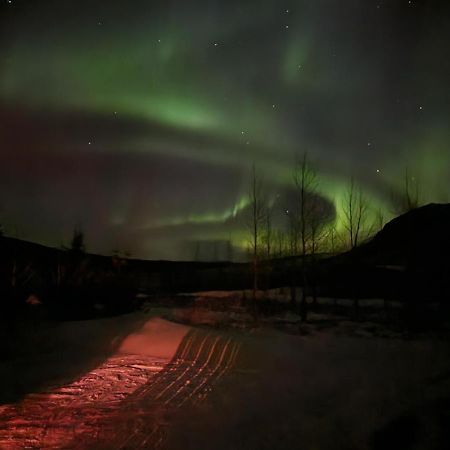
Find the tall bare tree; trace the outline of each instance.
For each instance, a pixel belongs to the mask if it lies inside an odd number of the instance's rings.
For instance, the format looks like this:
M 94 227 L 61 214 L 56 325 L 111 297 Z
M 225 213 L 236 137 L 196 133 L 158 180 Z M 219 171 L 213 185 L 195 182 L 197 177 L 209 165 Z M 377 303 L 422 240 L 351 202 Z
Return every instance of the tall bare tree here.
M 403 212 L 409 211 L 418 207 L 420 200 L 419 195 L 420 195 L 419 191 L 420 187 L 419 182 L 415 177 L 410 175 L 408 167 L 405 168 L 404 179 L 403 204 Z
M 296 262 L 296 258 L 299 253 L 298 218 L 296 214 L 295 214 L 293 210 L 286 210 L 286 214 L 288 223 L 288 230 L 286 234 L 286 253 L 290 258 L 289 270 L 290 274 L 290 298 L 291 308 L 295 311 L 297 300 L 296 271 L 297 267 Z
M 298 199 L 298 214 L 297 218 L 299 235 L 301 247 L 301 254 L 306 256 L 308 244 L 311 238 L 312 228 L 312 220 L 315 206 L 312 197 L 314 197 L 317 192 L 317 177 L 316 173 L 309 163 L 308 158 L 306 153 L 304 153 L 301 160 L 296 166 L 294 170 L 293 177 Z
M 276 257 L 280 258 L 287 255 L 288 253 L 287 236 L 285 232 L 283 230 L 279 229 L 275 229 L 274 232 L 274 241 L 275 249 L 274 253 Z
M 262 240 L 264 245 L 264 256 L 268 261 L 272 256 L 273 250 L 274 232 L 272 224 L 272 214 L 269 206 L 267 205 L 264 212 L 264 225 L 263 236 Z
M 258 274 L 259 256 L 261 245 L 263 229 L 265 221 L 266 207 L 263 197 L 262 186 L 262 182 L 256 168 L 255 164 L 253 164 L 252 169 L 249 195 L 250 215 L 247 225 L 250 233 L 250 238 L 249 247 L 251 254 L 252 261 L 253 289 L 253 300 L 255 301 L 258 288 Z
M 402 188 L 400 192 L 394 193 L 391 194 L 393 206 L 393 213 L 397 215 L 403 214 L 416 208 L 420 205 L 420 182 L 416 176 L 412 175 L 408 167 L 405 167 L 404 171 L 403 178 Z
M 325 251 L 332 254 L 333 255 L 337 253 L 338 252 L 339 244 L 339 238 L 335 223 L 333 223 L 327 228 L 325 238 Z
M 342 207 L 344 216 L 343 218 L 349 244 L 351 249 L 353 249 L 357 247 L 362 237 L 366 237 L 369 232 L 367 228 L 368 204 L 367 200 L 362 191 L 361 187 L 356 185 L 353 177 L 351 177 L 344 199 Z M 355 290 L 352 294 L 356 316 L 359 314 L 359 300 L 357 292 Z M 352 272 L 357 270 L 357 262 L 351 257 L 353 267 Z M 351 286 L 355 287 L 354 282 L 352 282 Z
M 288 222 L 287 243 L 287 254 L 293 257 L 299 255 L 299 247 L 298 224 L 298 219 L 296 214 L 291 210 L 286 210 L 286 214 Z
M 362 192 L 361 188 L 355 184 L 354 178 L 352 177 L 345 194 L 342 206 L 344 217 L 343 215 L 344 225 L 347 232 L 348 241 L 351 249 L 357 247 L 361 239 L 367 231 L 366 226 L 368 211 L 368 203 L 366 198 Z
M 309 162 L 307 154 L 305 152 L 293 172 L 294 185 L 297 193 L 298 205 L 296 223 L 301 248 L 303 285 L 302 296 L 300 307 L 300 313 L 303 320 L 307 320 L 307 309 L 306 294 L 309 282 L 312 281 L 313 301 L 316 303 L 317 298 L 316 293 L 316 287 L 314 279 L 308 280 L 307 271 L 314 275 L 315 269 L 315 260 L 320 244 L 326 235 L 325 224 L 328 219 L 328 215 L 320 199 L 319 190 L 319 185 L 316 171 Z

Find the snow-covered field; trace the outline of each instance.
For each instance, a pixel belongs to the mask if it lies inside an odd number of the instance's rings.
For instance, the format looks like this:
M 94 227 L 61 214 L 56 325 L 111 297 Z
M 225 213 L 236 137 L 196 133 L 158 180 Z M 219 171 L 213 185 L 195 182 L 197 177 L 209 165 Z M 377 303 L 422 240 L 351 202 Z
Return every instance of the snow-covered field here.
M 449 350 L 446 343 L 425 339 L 410 341 L 382 338 L 336 336 L 326 331 L 304 337 L 288 335 L 269 330 L 261 330 L 245 338 L 238 366 L 223 385 L 219 386 L 199 409 L 185 417 L 180 417 L 170 437 L 168 449 L 209 449 L 213 441 L 215 449 L 413 449 L 440 449 L 449 448 L 450 391 Z
M 62 324 L 57 333 L 59 344 L 37 347 L 32 361 L 41 361 L 42 374 L 53 374 L 52 384 L 19 400 L 0 405 L 0 448 L 7 450 L 27 448 L 129 449 L 138 448 L 197 449 L 397 449 L 446 449 L 450 440 L 450 348 L 446 340 L 430 336 L 407 337 L 383 328 L 382 324 L 341 320 L 328 327 L 316 326 L 325 318 L 313 315 L 311 325 L 300 327 L 296 314 L 284 313 L 256 322 L 244 311 L 234 310 L 232 315 L 202 307 L 172 308 L 157 307 L 149 304 L 140 312 L 116 318 Z M 87 345 L 92 350 L 82 357 L 90 362 L 80 366 L 76 377 L 72 369 L 70 379 L 63 377 L 56 360 L 66 361 L 68 356 L 57 352 L 84 352 Z M 226 293 L 198 294 L 200 306 L 203 297 L 228 298 Z M 9 370 L 26 367 L 25 359 L 20 365 L 10 362 Z M 26 374 L 17 371 L 16 377 L 28 379 Z M 3 375 L 8 369 L 6 362 L 2 367 Z M 11 383 L 11 376 L 3 379 Z
M 147 316 L 144 321 L 142 315 L 135 320 L 142 323 L 141 327 L 122 339 L 116 351 L 99 365 L 71 382 L 61 382 L 38 393 L 29 394 L 19 401 L 0 406 L 0 446 L 1 450 L 76 448 L 104 449 L 123 448 L 160 448 L 165 442 L 168 417 L 183 407 L 191 407 L 204 399 L 213 387 L 233 366 L 241 344 L 235 338 L 207 330 L 197 329 L 166 321 L 157 317 Z M 86 334 L 86 327 L 103 330 L 120 326 L 120 318 L 110 320 L 68 323 L 73 339 L 77 339 L 77 331 Z M 124 317 L 124 321 L 130 321 L 130 317 Z M 110 322 L 106 328 L 104 322 Z

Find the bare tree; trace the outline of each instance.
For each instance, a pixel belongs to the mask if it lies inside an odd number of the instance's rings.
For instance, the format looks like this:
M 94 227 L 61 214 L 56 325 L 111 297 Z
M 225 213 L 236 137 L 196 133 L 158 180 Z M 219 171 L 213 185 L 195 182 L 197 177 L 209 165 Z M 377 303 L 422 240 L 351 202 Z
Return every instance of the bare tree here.
M 286 215 L 288 219 L 288 232 L 287 236 L 288 240 L 288 249 L 287 254 L 293 257 L 299 255 L 299 246 L 298 223 L 298 219 L 294 211 L 286 210 Z
M 337 253 L 338 252 L 339 244 L 339 238 L 335 223 L 333 223 L 327 228 L 326 233 L 325 237 L 324 235 L 325 245 L 325 251 L 330 253 L 333 255 Z
M 288 229 L 286 243 L 286 253 L 290 258 L 289 270 L 290 274 L 290 300 L 292 309 L 296 309 L 297 298 L 296 275 L 296 258 L 299 252 L 298 249 L 299 240 L 298 231 L 298 219 L 296 215 L 293 211 L 287 210 L 286 209 L 286 213 L 288 221 Z
M 419 183 L 416 177 L 410 175 L 407 166 L 405 169 L 404 180 L 403 207 L 405 212 L 409 211 L 418 207 L 419 205 L 419 187 L 420 189 Z
M 420 183 L 416 176 L 412 175 L 406 166 L 404 170 L 402 190 L 398 194 L 393 193 L 391 194 L 394 207 L 393 210 L 394 214 L 399 215 L 403 214 L 416 208 L 420 205 Z
M 368 207 L 368 203 L 366 197 L 364 196 L 360 187 L 355 185 L 354 179 L 352 176 L 345 195 L 343 204 L 344 224 L 347 234 L 348 241 L 351 249 L 353 249 L 357 247 L 362 237 L 367 235 L 368 231 L 366 227 L 367 223 Z M 355 290 L 352 295 L 354 301 L 354 305 L 356 316 L 358 316 L 359 310 L 359 300 L 358 295 Z M 356 262 L 351 258 L 353 266 L 352 272 L 357 269 Z M 351 284 L 355 287 L 354 283 Z
M 300 307 L 300 313 L 303 321 L 307 319 L 307 311 L 306 294 L 309 282 L 312 282 L 313 300 L 315 304 L 317 300 L 315 279 L 315 261 L 319 246 L 326 235 L 326 230 L 324 226 L 328 219 L 328 215 L 324 204 L 321 202 L 319 194 L 319 185 L 316 171 L 310 164 L 306 153 L 304 153 L 302 158 L 296 166 L 294 170 L 293 177 L 298 200 L 298 208 L 296 222 L 301 247 L 300 250 L 302 257 L 302 272 L 303 282 L 302 297 Z M 311 274 L 312 278 L 308 279 L 307 272 Z
M 382 208 L 379 208 L 376 210 L 375 217 L 376 215 L 375 220 L 374 228 L 376 232 L 378 232 L 382 230 L 385 224 L 385 217 Z
M 264 249 L 264 253 L 267 260 L 271 258 L 273 250 L 273 246 L 274 232 L 272 225 L 272 216 L 271 211 L 269 206 L 266 206 L 264 213 L 264 232 L 263 237 Z
M 258 272 L 259 256 L 262 238 L 262 232 L 265 220 L 266 209 L 264 199 L 263 201 L 262 183 L 254 163 L 252 168 L 249 197 L 250 211 L 250 217 L 247 225 L 250 233 L 249 249 L 251 254 L 252 261 L 253 283 L 253 300 L 255 301 L 258 288 Z
M 351 249 L 357 247 L 361 238 L 367 231 L 366 226 L 368 211 L 368 203 L 366 197 L 364 196 L 360 187 L 355 185 L 354 178 L 352 177 L 344 197 L 344 200 L 342 205 L 344 217 L 344 226 L 347 232 L 348 241 Z
M 77 226 L 75 229 L 74 229 L 70 247 L 70 250 L 75 253 L 82 253 L 85 251 L 84 234 L 84 233 L 81 228 Z
M 310 240 L 312 231 L 311 227 L 312 223 L 311 222 L 315 205 L 313 204 L 312 197 L 316 194 L 317 188 L 317 177 L 315 172 L 310 165 L 306 153 L 304 153 L 302 159 L 296 166 L 293 173 L 294 183 L 297 192 L 299 204 L 298 217 L 297 216 L 299 234 L 301 246 L 301 254 L 306 256 L 308 241 Z
M 288 254 L 287 236 L 285 232 L 283 230 L 279 229 L 275 229 L 274 232 L 274 238 L 275 252 L 274 252 L 276 257 L 280 258 Z

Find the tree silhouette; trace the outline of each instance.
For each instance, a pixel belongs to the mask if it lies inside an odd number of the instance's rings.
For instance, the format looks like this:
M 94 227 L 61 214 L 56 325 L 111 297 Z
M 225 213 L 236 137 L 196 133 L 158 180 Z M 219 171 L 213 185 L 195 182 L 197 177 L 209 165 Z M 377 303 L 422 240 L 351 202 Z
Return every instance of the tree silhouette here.
M 344 226 L 347 232 L 348 240 L 351 249 L 357 248 L 362 236 L 366 237 L 370 232 L 366 227 L 367 226 L 368 204 L 366 197 L 364 196 L 360 187 L 355 185 L 354 179 L 352 176 L 345 195 L 343 204 L 344 222 Z M 356 316 L 359 314 L 359 300 L 357 292 L 355 290 L 352 294 Z M 353 252 L 351 255 L 352 273 L 356 272 L 358 268 L 358 264 L 356 260 L 355 261 Z M 351 285 L 356 289 L 355 283 Z
M 410 175 L 407 167 L 406 166 L 404 176 L 404 186 L 402 208 L 402 212 L 407 212 L 418 207 L 420 200 L 419 196 L 420 186 L 418 181 L 415 177 Z
M 262 240 L 262 231 L 265 220 L 266 209 L 262 191 L 262 183 L 254 163 L 252 168 L 250 188 L 249 193 L 250 215 L 247 226 L 250 234 L 250 239 L 249 246 L 252 260 L 253 290 L 253 300 L 256 301 L 256 293 L 258 289 L 258 273 L 259 253 Z
M 420 206 L 420 183 L 416 176 L 411 174 L 407 165 L 404 170 L 402 190 L 398 193 L 391 192 L 391 197 L 393 205 L 393 213 L 396 215 L 400 215 L 412 210 Z
M 300 306 L 300 314 L 303 320 L 307 320 L 307 309 L 306 294 L 309 284 L 312 284 L 313 300 L 315 304 L 317 300 L 315 281 L 315 261 L 319 246 L 326 235 L 325 225 L 328 219 L 328 213 L 323 203 L 320 199 L 319 190 L 319 183 L 315 169 L 313 168 L 308 159 L 307 153 L 304 153 L 302 158 L 296 166 L 293 175 L 294 185 L 297 193 L 298 207 L 294 213 L 295 230 L 298 234 L 301 248 L 300 252 L 302 256 L 302 273 L 303 283 L 302 296 Z M 312 275 L 308 278 L 308 272 Z
M 84 233 L 81 229 L 80 227 L 76 227 L 73 232 L 73 234 L 70 246 L 70 250 L 75 253 L 84 253 L 85 249 L 84 237 Z
M 355 184 L 353 177 L 351 177 L 342 205 L 344 226 L 347 232 L 348 241 L 351 249 L 357 247 L 361 238 L 367 230 L 365 229 L 366 225 L 368 210 L 368 203 L 366 198 L 363 194 L 361 188 Z

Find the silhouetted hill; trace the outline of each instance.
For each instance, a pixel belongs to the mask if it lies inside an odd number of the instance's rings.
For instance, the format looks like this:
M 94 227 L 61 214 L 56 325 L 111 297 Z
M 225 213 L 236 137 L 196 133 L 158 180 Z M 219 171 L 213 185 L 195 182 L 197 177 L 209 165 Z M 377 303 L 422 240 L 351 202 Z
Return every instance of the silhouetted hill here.
M 418 298 L 425 301 L 446 301 L 450 306 L 450 204 L 430 204 L 410 211 L 392 220 L 370 241 L 351 251 L 322 260 L 318 268 L 318 283 L 324 295 L 357 298 L 371 297 L 395 299 L 407 302 Z
M 390 221 L 383 228 L 372 240 L 355 251 L 362 259 L 378 264 L 400 265 L 404 266 L 413 265 L 425 266 L 430 265 L 447 264 L 450 256 L 450 204 L 430 204 L 412 210 Z

